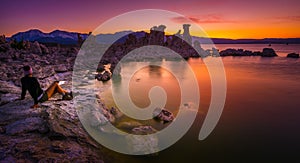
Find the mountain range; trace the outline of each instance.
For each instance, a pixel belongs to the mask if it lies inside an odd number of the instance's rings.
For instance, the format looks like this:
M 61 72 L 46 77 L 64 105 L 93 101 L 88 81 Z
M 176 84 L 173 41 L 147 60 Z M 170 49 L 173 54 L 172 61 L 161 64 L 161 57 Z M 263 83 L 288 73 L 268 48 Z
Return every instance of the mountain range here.
M 33 42 L 33 41 L 37 41 L 41 43 L 47 43 L 68 44 L 78 44 L 78 33 L 84 39 L 88 38 L 89 35 L 85 33 L 71 32 L 59 30 L 55 30 L 49 33 L 45 33 L 37 29 L 32 29 L 24 32 L 19 32 L 13 35 L 7 40 L 14 39 L 18 41 L 25 40 Z M 197 40 L 203 44 L 207 43 L 211 43 L 210 39 L 216 44 L 300 44 L 300 38 L 276 38 L 254 39 L 238 39 L 216 38 L 211 38 L 192 36 L 193 41 Z M 134 31 L 121 31 L 113 34 L 99 34 L 96 36 L 97 42 L 106 44 L 107 43 L 111 43 L 111 41 L 126 35 Z M 142 32 L 136 32 L 134 33 L 138 38 L 144 36 L 146 32 L 140 31 Z
M 76 32 L 70 32 L 58 30 L 55 30 L 49 33 L 45 33 L 37 29 L 33 29 L 23 32 L 19 32 L 15 34 L 10 38 L 8 39 L 14 39 L 17 41 L 21 41 L 21 40 L 34 42 L 32 41 L 37 41 L 41 43 L 49 43 L 68 44 L 77 44 L 78 37 L 78 33 Z M 88 34 L 80 34 L 83 39 L 86 39 L 88 36 Z

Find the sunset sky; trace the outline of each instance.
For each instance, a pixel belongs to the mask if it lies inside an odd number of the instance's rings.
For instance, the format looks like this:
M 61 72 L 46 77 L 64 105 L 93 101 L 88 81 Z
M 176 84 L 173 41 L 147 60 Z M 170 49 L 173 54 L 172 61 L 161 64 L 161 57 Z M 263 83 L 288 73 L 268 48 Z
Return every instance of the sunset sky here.
M 7 0 L 1 0 L 0 21 L 1 26 L 0 33 L 9 36 L 18 32 L 34 28 L 40 29 L 44 32 L 50 32 L 56 29 L 88 33 L 87 32 L 92 31 L 105 21 L 119 15 L 133 10 L 148 9 L 161 9 L 176 12 L 189 18 L 201 26 L 210 37 L 219 38 L 291 38 L 300 37 L 300 0 L 277 0 L 273 1 L 267 0 L 253 0 L 249 1 L 231 0 L 198 0 L 176 1 L 172 2 L 168 1 L 157 0 L 139 1 L 141 0 L 126 1 L 122 0 L 118 1 L 111 0 L 107 1 L 86 1 L 46 0 L 41 1 L 25 0 L 17 0 L 13 1 Z M 178 24 L 179 29 L 184 22 L 179 18 L 173 18 L 171 21 Z M 197 35 L 197 32 L 191 31 L 192 34 Z M 159 17 L 154 18 L 159 20 Z

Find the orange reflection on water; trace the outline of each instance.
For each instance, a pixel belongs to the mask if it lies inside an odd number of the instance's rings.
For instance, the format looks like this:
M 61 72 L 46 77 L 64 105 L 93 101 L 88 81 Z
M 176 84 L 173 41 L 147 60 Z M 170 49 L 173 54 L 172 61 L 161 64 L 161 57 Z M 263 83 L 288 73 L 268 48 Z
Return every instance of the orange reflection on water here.
M 150 100 L 148 94 L 153 86 L 158 86 L 162 88 L 163 88 L 166 93 L 167 97 L 167 102 L 165 107 L 171 110 L 176 110 L 179 108 L 180 102 L 180 88 L 178 82 L 174 76 L 167 70 L 163 68 L 158 66 L 154 66 L 150 65 L 150 66 L 142 68 L 133 75 L 130 81 L 129 87 L 130 89 L 130 95 L 132 100 L 137 106 L 142 108 L 146 107 L 150 104 Z
M 176 78 L 172 73 L 165 69 L 161 67 L 157 66 L 148 66 L 141 69 L 135 73 L 132 77 L 130 81 L 129 89 L 131 100 L 132 98 L 133 103 L 142 108 L 146 107 L 150 105 L 150 101 L 148 93 L 149 93 L 152 87 L 157 86 L 163 88 L 166 93 L 167 97 L 167 102 L 165 107 L 171 111 L 176 114 L 178 109 L 180 105 L 181 97 L 180 86 Z M 206 66 L 201 59 L 192 59 L 187 61 L 196 78 L 198 82 L 200 94 L 200 104 L 199 108 L 201 108 L 198 112 L 202 113 L 207 111 L 203 108 L 208 108 L 210 101 L 211 92 L 211 88 L 210 77 Z M 181 75 L 183 76 L 183 80 L 190 80 L 186 78 L 183 70 Z

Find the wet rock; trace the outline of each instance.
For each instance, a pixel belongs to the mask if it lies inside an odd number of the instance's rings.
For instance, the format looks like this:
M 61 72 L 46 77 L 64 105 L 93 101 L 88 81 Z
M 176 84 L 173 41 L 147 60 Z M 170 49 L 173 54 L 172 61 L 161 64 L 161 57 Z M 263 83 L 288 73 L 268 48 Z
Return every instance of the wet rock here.
M 97 72 L 102 73 L 104 70 L 105 72 L 105 66 L 103 64 L 99 64 L 97 68 Z
M 260 56 L 265 57 L 272 57 L 279 56 L 275 53 L 274 49 L 270 48 L 264 48 L 262 52 L 262 55 Z
M 107 71 L 104 71 L 104 73 L 97 73 L 99 74 L 95 75 L 95 79 L 97 79 L 99 81 L 103 81 L 103 82 L 107 81 L 111 79 L 111 73 Z
M 156 108 L 153 113 L 154 117 L 154 119 L 164 123 L 166 123 L 170 122 L 174 120 L 174 116 L 173 113 L 172 113 L 164 108 L 160 109 L 161 108 Z
M 299 54 L 295 53 L 290 53 L 286 56 L 289 58 L 299 58 Z
M 115 118 L 121 118 L 119 117 L 123 116 L 123 114 L 119 109 L 115 107 L 111 107 L 110 112 Z

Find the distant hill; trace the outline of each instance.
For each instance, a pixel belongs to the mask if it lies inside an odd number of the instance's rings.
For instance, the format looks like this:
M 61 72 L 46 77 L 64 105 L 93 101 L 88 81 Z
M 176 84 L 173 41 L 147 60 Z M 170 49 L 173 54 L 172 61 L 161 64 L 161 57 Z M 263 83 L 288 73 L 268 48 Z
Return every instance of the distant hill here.
M 18 33 L 13 35 L 10 39 L 14 39 L 18 41 L 24 40 L 34 42 L 32 41 L 37 41 L 41 43 L 49 43 L 68 44 L 77 44 L 78 36 L 78 32 L 70 32 L 58 30 L 53 31 L 49 33 L 45 33 L 37 29 L 32 29 L 27 31 Z M 86 39 L 88 36 L 88 34 L 79 33 L 83 39 Z
M 37 29 L 32 29 L 27 31 L 18 33 L 13 35 L 10 39 L 14 39 L 18 41 L 25 40 L 33 42 L 33 41 L 37 41 L 41 43 L 47 43 L 70 44 L 77 44 L 78 36 L 78 32 L 72 32 L 57 30 L 53 31 L 49 33 L 45 33 Z M 212 40 L 216 44 L 300 44 L 300 38 L 276 38 L 254 39 L 238 39 L 216 38 L 208 38 L 202 37 L 192 36 L 193 41 L 198 40 L 200 43 L 205 44 L 211 43 Z M 96 38 L 97 42 L 106 44 L 110 43 L 117 38 L 124 36 L 133 32 L 134 31 L 122 31 L 112 34 L 98 34 Z M 144 36 L 146 32 L 140 31 L 142 32 L 137 32 L 133 33 L 139 38 Z M 88 37 L 88 34 L 83 33 L 79 33 L 84 40 Z M 125 41 L 126 37 L 124 37 L 117 41 Z

